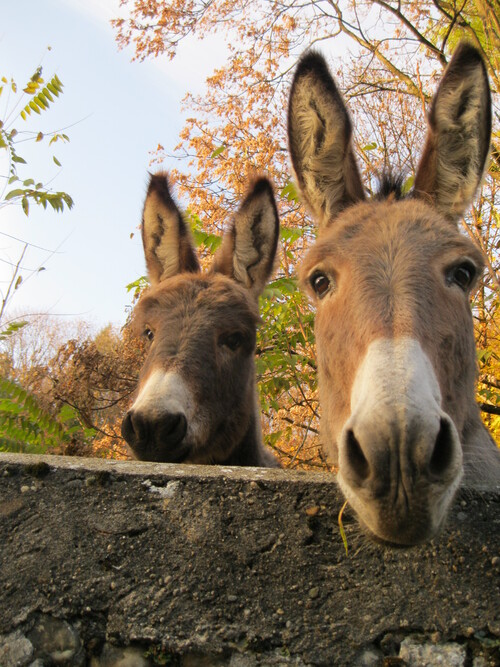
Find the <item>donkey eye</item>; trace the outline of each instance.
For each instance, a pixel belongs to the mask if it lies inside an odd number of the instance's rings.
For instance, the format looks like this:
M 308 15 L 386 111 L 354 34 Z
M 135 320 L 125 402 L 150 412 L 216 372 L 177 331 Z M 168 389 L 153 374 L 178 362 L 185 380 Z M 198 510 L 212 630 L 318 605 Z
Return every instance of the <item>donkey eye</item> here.
M 463 291 L 467 291 L 471 286 L 476 276 L 476 268 L 470 261 L 466 261 L 453 267 L 448 271 L 447 280 L 449 284 L 455 284 L 460 287 Z
M 153 341 L 154 337 L 154 332 L 148 327 L 146 327 L 143 333 L 144 336 L 151 342 Z
M 227 347 L 229 350 L 235 351 L 243 345 L 244 339 L 244 335 L 240 332 L 232 332 L 232 333 L 220 335 L 218 342 L 219 346 Z
M 323 297 L 327 293 L 330 288 L 331 283 L 330 280 L 323 272 L 318 271 L 313 273 L 310 279 L 310 283 L 312 288 L 318 297 Z

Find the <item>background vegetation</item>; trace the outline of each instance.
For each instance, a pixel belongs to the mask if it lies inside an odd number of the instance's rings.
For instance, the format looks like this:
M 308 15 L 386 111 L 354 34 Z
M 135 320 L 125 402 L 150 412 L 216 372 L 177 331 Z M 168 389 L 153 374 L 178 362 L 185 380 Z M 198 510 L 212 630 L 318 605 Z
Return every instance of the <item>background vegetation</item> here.
M 491 162 L 480 196 L 463 223 L 463 231 L 483 249 L 489 265 L 473 303 L 480 370 L 478 395 L 485 421 L 500 442 L 500 334 L 498 277 L 500 241 L 498 200 L 500 181 L 500 4 L 495 0 L 397 2 L 262 0 L 241 1 L 123 0 L 125 17 L 114 21 L 118 44 L 133 47 L 136 59 L 175 57 L 178 46 L 185 37 L 218 34 L 228 42 L 227 62 L 208 79 L 204 96 L 187 95 L 183 103 L 189 115 L 173 152 L 159 145 L 153 154 L 153 163 L 177 163 L 170 175 L 176 180 L 178 196 L 188 209 L 197 240 L 205 256 L 213 252 L 218 237 L 255 171 L 269 173 L 276 185 L 282 224 L 281 259 L 276 278 L 262 297 L 263 324 L 258 339 L 257 366 L 266 442 L 277 450 L 286 466 L 320 467 L 325 465 L 320 452 L 312 310 L 307 300 L 296 288 L 295 268 L 314 236 L 313 226 L 297 197 L 291 175 L 286 136 L 287 98 L 293 67 L 300 54 L 312 45 L 331 56 L 331 65 L 353 113 L 357 152 L 365 183 L 375 184 L 378 173 L 389 167 L 405 176 L 405 186 L 410 188 L 425 134 L 425 110 L 443 70 L 459 39 L 468 38 L 482 51 L 490 75 L 494 107 L 494 131 Z M 121 457 L 127 454 L 119 435 L 119 423 L 132 394 L 143 352 L 127 331 L 106 329 L 93 337 L 78 332 L 39 360 L 24 339 L 26 329 L 11 332 L 2 342 L 2 377 L 31 396 L 39 410 L 58 423 L 67 436 L 61 440 L 58 451 Z M 0 428 L 11 428 L 14 422 L 8 406 L 14 404 L 28 424 L 35 420 L 28 401 L 8 384 L 1 386 Z M 56 442 L 47 437 L 32 446 L 53 448 Z M 45 321 L 43 330 L 55 329 L 55 322 Z M 140 292 L 143 280 L 130 286 Z

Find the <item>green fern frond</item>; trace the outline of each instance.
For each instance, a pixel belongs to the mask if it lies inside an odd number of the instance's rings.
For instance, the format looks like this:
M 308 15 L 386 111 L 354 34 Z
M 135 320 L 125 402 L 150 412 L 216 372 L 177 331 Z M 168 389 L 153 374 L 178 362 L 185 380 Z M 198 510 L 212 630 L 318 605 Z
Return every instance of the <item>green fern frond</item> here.
M 76 434 L 80 433 L 87 440 L 93 438 L 94 432 L 90 429 L 83 429 L 79 423 L 76 411 L 69 406 L 64 406 L 55 417 L 42 409 L 33 395 L 11 380 L 1 377 L 0 382 L 0 451 L 32 453 L 44 453 L 71 442 Z

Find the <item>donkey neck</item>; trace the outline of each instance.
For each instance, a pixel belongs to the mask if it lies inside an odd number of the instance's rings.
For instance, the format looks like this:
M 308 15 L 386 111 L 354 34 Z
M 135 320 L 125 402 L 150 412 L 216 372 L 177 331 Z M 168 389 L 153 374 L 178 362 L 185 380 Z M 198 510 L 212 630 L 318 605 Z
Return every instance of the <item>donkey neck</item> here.
M 262 441 L 261 428 L 259 415 L 256 404 L 255 408 L 250 418 L 249 426 L 240 441 L 234 448 L 228 458 L 218 464 L 223 465 L 247 466 L 258 467 L 280 467 L 280 465 L 273 455 L 264 448 Z

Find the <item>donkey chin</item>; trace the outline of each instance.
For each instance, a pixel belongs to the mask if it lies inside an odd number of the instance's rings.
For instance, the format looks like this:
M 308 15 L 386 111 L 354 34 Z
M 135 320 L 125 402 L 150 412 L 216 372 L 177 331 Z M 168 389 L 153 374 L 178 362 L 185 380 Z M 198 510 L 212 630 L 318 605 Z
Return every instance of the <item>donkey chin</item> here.
M 387 546 L 408 548 L 430 540 L 440 532 L 445 522 L 448 510 L 462 476 L 461 471 L 451 485 L 433 485 L 423 483 L 415 486 L 410 497 L 402 498 L 396 505 L 390 497 L 376 498 L 363 488 L 355 489 L 339 473 L 338 482 L 347 500 L 357 514 L 360 525 L 371 540 Z

